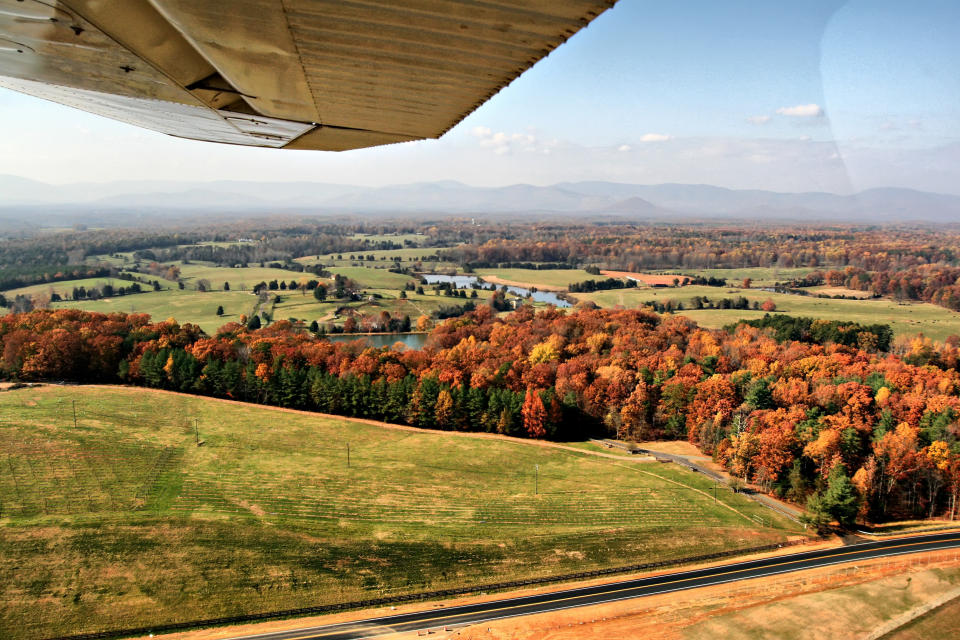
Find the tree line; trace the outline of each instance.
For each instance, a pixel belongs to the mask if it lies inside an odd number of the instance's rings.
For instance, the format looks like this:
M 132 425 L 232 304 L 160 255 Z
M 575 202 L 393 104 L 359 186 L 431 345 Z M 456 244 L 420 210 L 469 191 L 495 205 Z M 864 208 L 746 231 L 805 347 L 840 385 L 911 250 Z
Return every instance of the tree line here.
M 645 310 L 549 309 L 535 313 L 529 305 L 501 318 L 487 304 L 435 326 L 424 350 L 373 348 L 361 342 L 332 343 L 281 321 L 256 331 L 231 322 L 210 337 L 191 324 L 152 322 L 144 315 L 98 314 L 74 310 L 37 311 L 0 317 L 0 370 L 8 379 L 128 383 L 447 429 L 481 430 L 533 437 L 579 438 L 600 434 L 629 439 L 685 438 L 739 477 L 830 517 L 876 521 L 894 518 L 954 515 L 960 484 L 960 379 L 956 338 L 939 345 L 921 337 L 883 351 L 881 339 L 844 344 L 845 333 L 870 333 L 870 327 L 821 327 L 811 322 L 741 323 L 726 330 L 706 330 L 682 316 L 661 316 Z

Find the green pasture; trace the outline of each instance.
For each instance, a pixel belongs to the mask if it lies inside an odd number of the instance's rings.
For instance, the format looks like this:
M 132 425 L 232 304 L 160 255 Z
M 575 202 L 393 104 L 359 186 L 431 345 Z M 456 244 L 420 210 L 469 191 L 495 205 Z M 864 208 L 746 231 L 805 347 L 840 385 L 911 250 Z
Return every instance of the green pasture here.
M 173 289 L 91 301 L 69 301 L 51 304 L 55 308 L 77 308 L 104 313 L 118 312 L 131 313 L 147 313 L 157 322 L 172 317 L 182 323 L 190 322 L 198 325 L 209 334 L 213 334 L 219 327 L 228 322 L 239 321 L 241 315 L 250 315 L 257 300 L 253 293 L 237 291 L 222 291 L 200 292 L 189 290 L 180 290 L 175 287 Z M 217 307 L 222 305 L 225 312 L 223 316 L 216 316 Z
M 638 463 L 524 443 L 382 427 L 339 419 L 139 389 L 83 387 L 42 387 L 0 393 L 0 506 L 0 585 L 0 637 L 17 640 L 273 610 L 652 561 L 781 541 L 798 532 L 796 525 L 725 489 L 715 503 L 709 479 L 672 465 Z
M 49 294 L 55 292 L 64 297 L 71 295 L 73 288 L 82 286 L 89 290 L 94 287 L 101 287 L 105 284 L 111 284 L 114 288 L 127 287 L 135 282 L 116 278 L 105 277 L 107 278 L 88 278 L 40 284 L 4 291 L 4 295 L 11 299 L 18 295 L 25 295 L 30 297 Z M 146 291 L 152 290 L 152 285 L 140 282 L 140 286 Z M 169 286 L 173 283 L 158 278 L 163 286 Z M 146 279 L 155 279 L 150 276 L 142 276 Z
M 769 299 L 776 303 L 778 313 L 834 320 L 846 320 L 866 324 L 881 323 L 891 325 L 895 335 L 914 335 L 919 332 L 940 341 L 953 334 L 960 335 L 960 314 L 929 303 L 902 303 L 886 298 L 862 300 L 821 298 L 768 292 L 756 289 L 698 286 L 693 285 L 679 288 L 622 290 L 614 290 L 574 295 L 580 300 L 591 300 L 603 308 L 620 305 L 630 308 L 656 301 L 664 302 L 668 300 L 682 302 L 686 310 L 678 312 L 691 318 L 703 327 L 718 328 L 741 319 L 761 318 L 765 312 L 752 310 L 718 309 L 691 310 L 690 301 L 695 296 L 705 296 L 715 301 L 725 298 L 743 297 L 761 303 Z
M 189 289 L 195 287 L 198 280 L 207 279 L 215 290 L 222 289 L 225 282 L 229 282 L 231 290 L 242 290 L 251 291 L 256 284 L 273 280 L 282 280 L 286 282 L 316 279 L 320 280 L 316 275 L 306 272 L 299 272 L 290 270 L 256 266 L 242 267 L 220 267 L 207 263 L 196 263 L 184 264 L 180 262 L 175 262 L 182 269 L 180 275 Z
M 377 264 L 381 268 L 357 267 L 333 267 L 328 270 L 333 273 L 355 280 L 362 288 L 388 289 L 386 288 L 401 289 L 409 282 L 415 281 L 412 277 L 402 274 L 388 271 L 390 263 Z

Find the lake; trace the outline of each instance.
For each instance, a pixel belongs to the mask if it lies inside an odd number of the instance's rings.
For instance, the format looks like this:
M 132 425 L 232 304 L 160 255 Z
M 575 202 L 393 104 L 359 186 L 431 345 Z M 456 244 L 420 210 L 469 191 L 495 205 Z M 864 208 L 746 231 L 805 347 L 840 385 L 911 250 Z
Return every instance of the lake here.
M 560 298 L 555 293 L 546 291 L 532 291 L 526 288 L 511 286 L 507 286 L 507 290 L 512 293 L 521 297 L 526 297 L 529 293 L 534 301 L 551 304 L 561 308 L 566 308 L 571 306 L 571 304 Z M 433 274 L 424 274 L 422 277 L 430 284 L 449 282 L 453 283 L 459 288 L 467 289 L 472 287 L 473 284 L 479 282 L 479 278 L 475 276 L 460 275 L 452 276 Z M 490 283 L 481 283 L 483 286 L 488 287 Z M 501 285 L 496 287 L 500 289 Z

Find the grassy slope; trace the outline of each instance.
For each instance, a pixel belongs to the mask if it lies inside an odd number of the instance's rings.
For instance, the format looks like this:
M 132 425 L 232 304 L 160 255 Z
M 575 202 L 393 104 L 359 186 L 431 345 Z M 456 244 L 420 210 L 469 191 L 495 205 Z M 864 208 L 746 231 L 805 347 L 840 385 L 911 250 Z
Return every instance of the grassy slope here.
M 232 291 L 214 291 L 203 293 L 187 290 L 172 289 L 158 292 L 151 292 L 94 301 L 66 302 L 52 304 L 54 308 L 78 308 L 106 313 L 115 312 L 133 312 L 150 314 L 153 319 L 159 321 L 172 317 L 181 322 L 189 322 L 197 324 L 211 335 L 217 328 L 230 321 L 239 321 L 241 315 L 252 313 L 256 299 L 250 292 Z M 220 318 L 216 314 L 217 307 L 222 305 L 226 314 Z
M 46 294 L 54 291 L 62 296 L 70 296 L 73 288 L 82 286 L 88 289 L 106 284 L 110 284 L 115 287 L 128 287 L 135 282 L 116 278 L 108 278 L 88 278 L 33 285 L 4 291 L 5 297 L 12 299 L 18 295 L 25 295 L 32 296 Z M 145 290 L 151 290 L 152 286 L 141 282 L 140 286 Z M 160 280 L 164 286 L 177 285 L 168 281 Z M 155 279 L 151 276 L 142 276 L 146 278 Z
M 376 263 L 379 268 L 357 267 L 329 267 L 330 272 L 355 280 L 361 287 L 402 289 L 406 283 L 414 281 L 412 277 L 398 273 L 393 273 L 388 270 L 390 263 Z
M 909 573 L 905 576 L 887 577 L 857 585 L 810 593 L 712 616 L 685 629 L 683 635 L 684 639 L 721 638 L 733 640 L 770 640 L 849 639 L 866 637 L 869 633 L 895 617 L 923 604 L 931 599 L 956 587 L 960 579 L 960 569 L 948 568 Z M 885 636 L 883 640 L 945 640 L 958 637 L 956 623 L 959 619 L 956 605 L 949 604 L 918 619 L 913 623 Z M 910 632 L 919 628 L 923 634 L 919 635 Z M 937 623 L 947 625 L 938 628 Z
M 874 323 L 890 323 L 896 335 L 912 335 L 921 331 L 934 339 L 941 340 L 951 334 L 960 334 L 960 314 L 928 303 L 910 303 L 900 304 L 890 299 L 864 300 L 840 300 L 772 293 L 760 290 L 723 287 L 689 286 L 680 288 L 603 291 L 587 294 L 576 294 L 577 299 L 589 299 L 604 307 L 620 304 L 631 307 L 657 300 L 662 301 L 671 300 L 683 302 L 686 307 L 693 296 L 705 296 L 715 301 L 724 298 L 745 297 L 749 300 L 761 302 L 771 298 L 777 306 L 777 311 L 797 316 L 808 316 L 832 320 L 849 320 L 867 324 Z M 704 327 L 717 328 L 741 318 L 749 319 L 762 317 L 765 312 L 748 310 L 684 310 L 683 314 L 692 318 Z
M 390 429 L 342 420 L 135 389 L 50 387 L 0 393 L 0 499 L 4 508 L 0 528 L 0 585 L 0 637 L 17 639 L 302 606 L 388 594 L 626 564 L 778 541 L 795 530 L 785 521 L 763 528 L 690 488 L 711 486 L 705 478 L 668 465 L 637 464 L 523 443 Z M 759 514 L 757 505 L 723 491 L 720 497 L 747 515 Z M 195 446 L 194 418 L 205 445 Z M 77 400 L 78 426 L 73 428 L 73 400 Z M 539 495 L 535 495 L 535 465 L 539 465 Z
M 955 639 L 960 625 L 960 599 L 955 599 L 914 620 L 886 636 L 883 640 L 948 640 Z

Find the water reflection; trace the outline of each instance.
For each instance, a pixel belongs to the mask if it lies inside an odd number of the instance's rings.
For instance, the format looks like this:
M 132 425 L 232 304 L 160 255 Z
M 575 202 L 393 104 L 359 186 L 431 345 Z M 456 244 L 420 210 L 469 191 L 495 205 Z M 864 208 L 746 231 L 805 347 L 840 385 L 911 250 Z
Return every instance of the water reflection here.
M 420 349 L 424 347 L 428 337 L 425 333 L 395 334 L 386 333 L 382 334 L 359 335 L 357 334 L 329 334 L 325 337 L 333 342 L 349 342 L 357 340 L 365 340 L 373 347 L 377 348 L 384 347 L 391 347 L 397 342 L 403 343 L 407 348 L 414 349 Z

